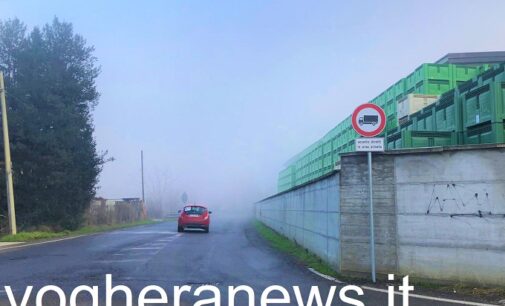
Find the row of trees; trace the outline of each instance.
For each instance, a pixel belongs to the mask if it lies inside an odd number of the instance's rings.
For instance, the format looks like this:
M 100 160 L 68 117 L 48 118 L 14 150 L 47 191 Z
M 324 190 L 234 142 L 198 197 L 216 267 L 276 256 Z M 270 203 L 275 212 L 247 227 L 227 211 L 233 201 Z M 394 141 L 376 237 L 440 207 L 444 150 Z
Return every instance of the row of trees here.
M 26 25 L 17 19 L 0 21 L 0 70 L 4 72 L 8 110 L 14 178 L 14 187 L 18 225 L 22 228 L 37 227 L 43 225 L 61 229 L 74 229 L 82 224 L 83 214 L 95 194 L 98 176 L 105 161 L 105 154 L 98 154 L 93 136 L 92 111 L 97 104 L 99 96 L 95 83 L 100 71 L 93 54 L 94 48 L 88 45 L 83 37 L 74 33 L 71 23 L 60 22 L 56 17 L 51 24 L 47 24 L 41 28 L 36 27 L 28 31 Z M 0 213 L 6 216 L 5 188 L 0 188 Z M 0 186 L 5 186 L 5 177 L 1 175 Z

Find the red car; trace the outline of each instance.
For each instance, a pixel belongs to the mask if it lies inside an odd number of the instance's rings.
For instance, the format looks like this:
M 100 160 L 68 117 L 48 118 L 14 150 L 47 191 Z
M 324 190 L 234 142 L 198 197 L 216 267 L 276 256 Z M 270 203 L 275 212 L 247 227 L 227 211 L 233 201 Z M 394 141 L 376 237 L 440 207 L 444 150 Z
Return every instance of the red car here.
M 178 232 L 183 232 L 185 228 L 192 228 L 203 229 L 207 233 L 209 232 L 210 220 L 210 214 L 213 213 L 206 208 L 206 207 L 198 205 L 186 205 L 182 211 L 179 211 L 180 214 L 178 220 Z

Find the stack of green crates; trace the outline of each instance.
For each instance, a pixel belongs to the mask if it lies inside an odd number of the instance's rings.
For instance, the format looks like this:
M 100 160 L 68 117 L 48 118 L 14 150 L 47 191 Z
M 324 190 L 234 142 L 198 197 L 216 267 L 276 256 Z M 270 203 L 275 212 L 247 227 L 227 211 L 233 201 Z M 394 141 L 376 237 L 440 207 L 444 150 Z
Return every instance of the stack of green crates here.
M 457 144 L 457 136 L 455 132 L 422 131 L 402 130 L 388 136 L 387 147 L 388 150 L 394 149 L 409 148 L 434 147 L 435 146 L 449 146 Z
M 382 135 L 386 137 L 387 149 L 395 149 L 415 147 L 497 142 L 503 142 L 504 128 L 503 122 L 505 118 L 503 101 L 505 80 L 502 65 L 486 65 L 476 66 L 445 64 L 423 64 L 410 74 L 395 83 L 371 101 L 385 110 L 387 119 L 386 128 Z M 340 153 L 355 151 L 354 140 L 359 136 L 352 127 L 350 115 L 319 140 L 298 154 L 294 161 L 279 174 L 278 191 L 286 190 L 318 178 L 332 171 L 340 161 Z M 409 116 L 408 120 L 399 125 L 397 114 L 397 103 L 410 94 L 441 95 L 439 100 L 416 113 Z
M 504 128 L 505 112 L 504 108 L 505 84 L 505 79 L 504 82 L 493 82 L 478 87 L 462 95 L 461 99 L 463 114 L 463 140 L 465 144 L 498 143 L 505 142 L 504 137 Z
M 278 184 L 278 191 L 280 192 L 291 189 L 295 186 L 295 169 L 294 165 L 290 165 L 279 173 Z
M 459 66 L 451 64 L 423 64 L 405 78 L 399 81 L 389 88 L 379 96 L 372 100 L 372 103 L 383 106 L 379 103 L 383 103 L 387 118 L 387 131 L 394 133 L 398 126 L 397 109 L 398 102 L 405 98 L 407 94 L 416 93 L 414 94 L 436 95 L 440 95 L 449 90 L 454 88 L 463 82 L 473 77 L 488 67 L 488 65 L 484 66 Z
M 403 146 L 409 148 L 427 147 L 442 146 L 449 146 L 457 144 L 457 137 L 455 132 L 449 132 L 427 131 L 404 131 L 402 136 Z
M 488 70 L 465 82 L 460 82 L 456 87 L 442 94 L 438 101 L 409 116 L 409 120 L 394 130 L 390 131 L 386 141 L 388 149 L 394 149 L 425 146 L 425 147 L 464 144 L 505 143 L 504 131 L 505 127 L 504 123 L 505 117 L 505 79 L 504 64 L 492 66 L 488 66 Z M 403 131 L 413 131 L 407 134 Z
M 321 139 L 307 148 L 298 155 L 295 162 L 293 162 L 294 170 L 295 168 L 294 179 L 295 185 L 299 185 L 307 182 L 321 175 L 322 170 L 323 158 L 323 153 L 324 143 Z

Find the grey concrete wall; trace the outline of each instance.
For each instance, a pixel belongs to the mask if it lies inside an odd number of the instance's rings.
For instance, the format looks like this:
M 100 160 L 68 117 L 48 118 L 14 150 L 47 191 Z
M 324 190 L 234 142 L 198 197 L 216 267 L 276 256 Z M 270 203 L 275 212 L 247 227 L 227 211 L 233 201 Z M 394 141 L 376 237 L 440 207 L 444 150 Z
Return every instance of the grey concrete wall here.
M 267 199 L 256 204 L 256 218 L 273 229 L 306 248 L 317 255 L 338 270 L 340 263 L 339 226 L 340 219 L 339 204 L 339 175 L 337 174 L 319 181 L 312 184 L 301 187 L 293 191 Z
M 399 272 L 419 277 L 485 284 L 505 284 L 505 150 L 501 149 L 449 151 L 437 153 L 405 155 L 395 156 L 396 202 L 398 213 L 398 256 Z
M 505 146 L 440 149 L 426 149 L 392 152 L 374 155 L 373 170 L 377 269 L 379 273 L 394 273 L 429 279 L 496 285 L 505 285 Z M 369 273 L 370 267 L 367 162 L 365 154 L 346 154 L 341 156 L 341 170 L 333 176 L 273 197 L 256 204 L 256 217 L 270 227 L 316 253 L 339 271 L 345 273 Z
M 369 273 L 371 265 L 370 254 L 370 239 L 368 163 L 367 156 L 362 155 L 342 156 L 341 163 L 341 190 L 340 195 L 341 225 L 340 229 L 341 245 L 341 272 L 348 272 Z M 377 155 L 373 157 L 372 178 L 373 182 L 376 267 L 376 271 L 386 273 L 397 269 L 397 232 L 395 198 L 394 169 L 394 160 L 388 155 Z

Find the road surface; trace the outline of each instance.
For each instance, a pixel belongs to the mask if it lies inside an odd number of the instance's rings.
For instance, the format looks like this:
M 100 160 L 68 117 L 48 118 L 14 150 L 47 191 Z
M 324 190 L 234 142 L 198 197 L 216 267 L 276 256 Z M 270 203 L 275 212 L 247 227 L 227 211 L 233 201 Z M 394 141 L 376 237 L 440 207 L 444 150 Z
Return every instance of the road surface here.
M 80 285 L 99 286 L 99 305 L 105 305 L 105 274 L 111 274 L 113 286 L 126 284 L 132 291 L 134 306 L 140 290 L 149 285 L 158 285 L 167 292 L 169 305 L 173 305 L 173 286 L 190 285 L 194 288 L 204 284 L 214 285 L 221 289 L 222 305 L 228 305 L 227 296 L 228 286 L 248 285 L 254 289 L 256 305 L 260 305 L 260 295 L 267 286 L 280 285 L 288 289 L 293 305 L 297 305 L 291 286 L 300 286 L 302 294 L 305 298 L 311 286 L 318 286 L 326 298 L 330 286 L 338 286 L 333 305 L 350 305 L 341 302 L 338 296 L 338 291 L 342 286 L 314 274 L 296 262 L 268 246 L 256 232 L 250 221 L 222 220 L 214 214 L 211 232 L 207 234 L 197 231 L 177 233 L 175 222 L 167 222 L 54 242 L 0 251 L 0 305 L 10 305 L 3 287 L 10 284 L 19 303 L 27 285 L 34 286 L 29 302 L 30 306 L 35 303 L 35 295 L 42 286 L 55 285 L 62 288 L 68 300 L 71 290 Z M 365 290 L 365 295 L 358 298 L 366 305 L 387 305 L 387 297 L 384 293 Z M 190 293 L 184 293 L 181 298 L 181 305 L 190 305 L 199 300 L 213 296 L 208 294 L 197 297 Z M 452 306 L 457 304 L 418 299 L 410 299 L 410 305 L 435 305 Z M 58 305 L 56 295 L 48 292 L 44 300 L 44 305 Z M 126 305 L 124 295 L 114 294 L 113 305 Z M 89 295 L 83 294 L 78 296 L 78 305 L 90 305 Z M 247 305 L 244 294 L 238 294 L 236 305 Z M 397 296 L 396 305 L 402 305 L 401 298 Z

